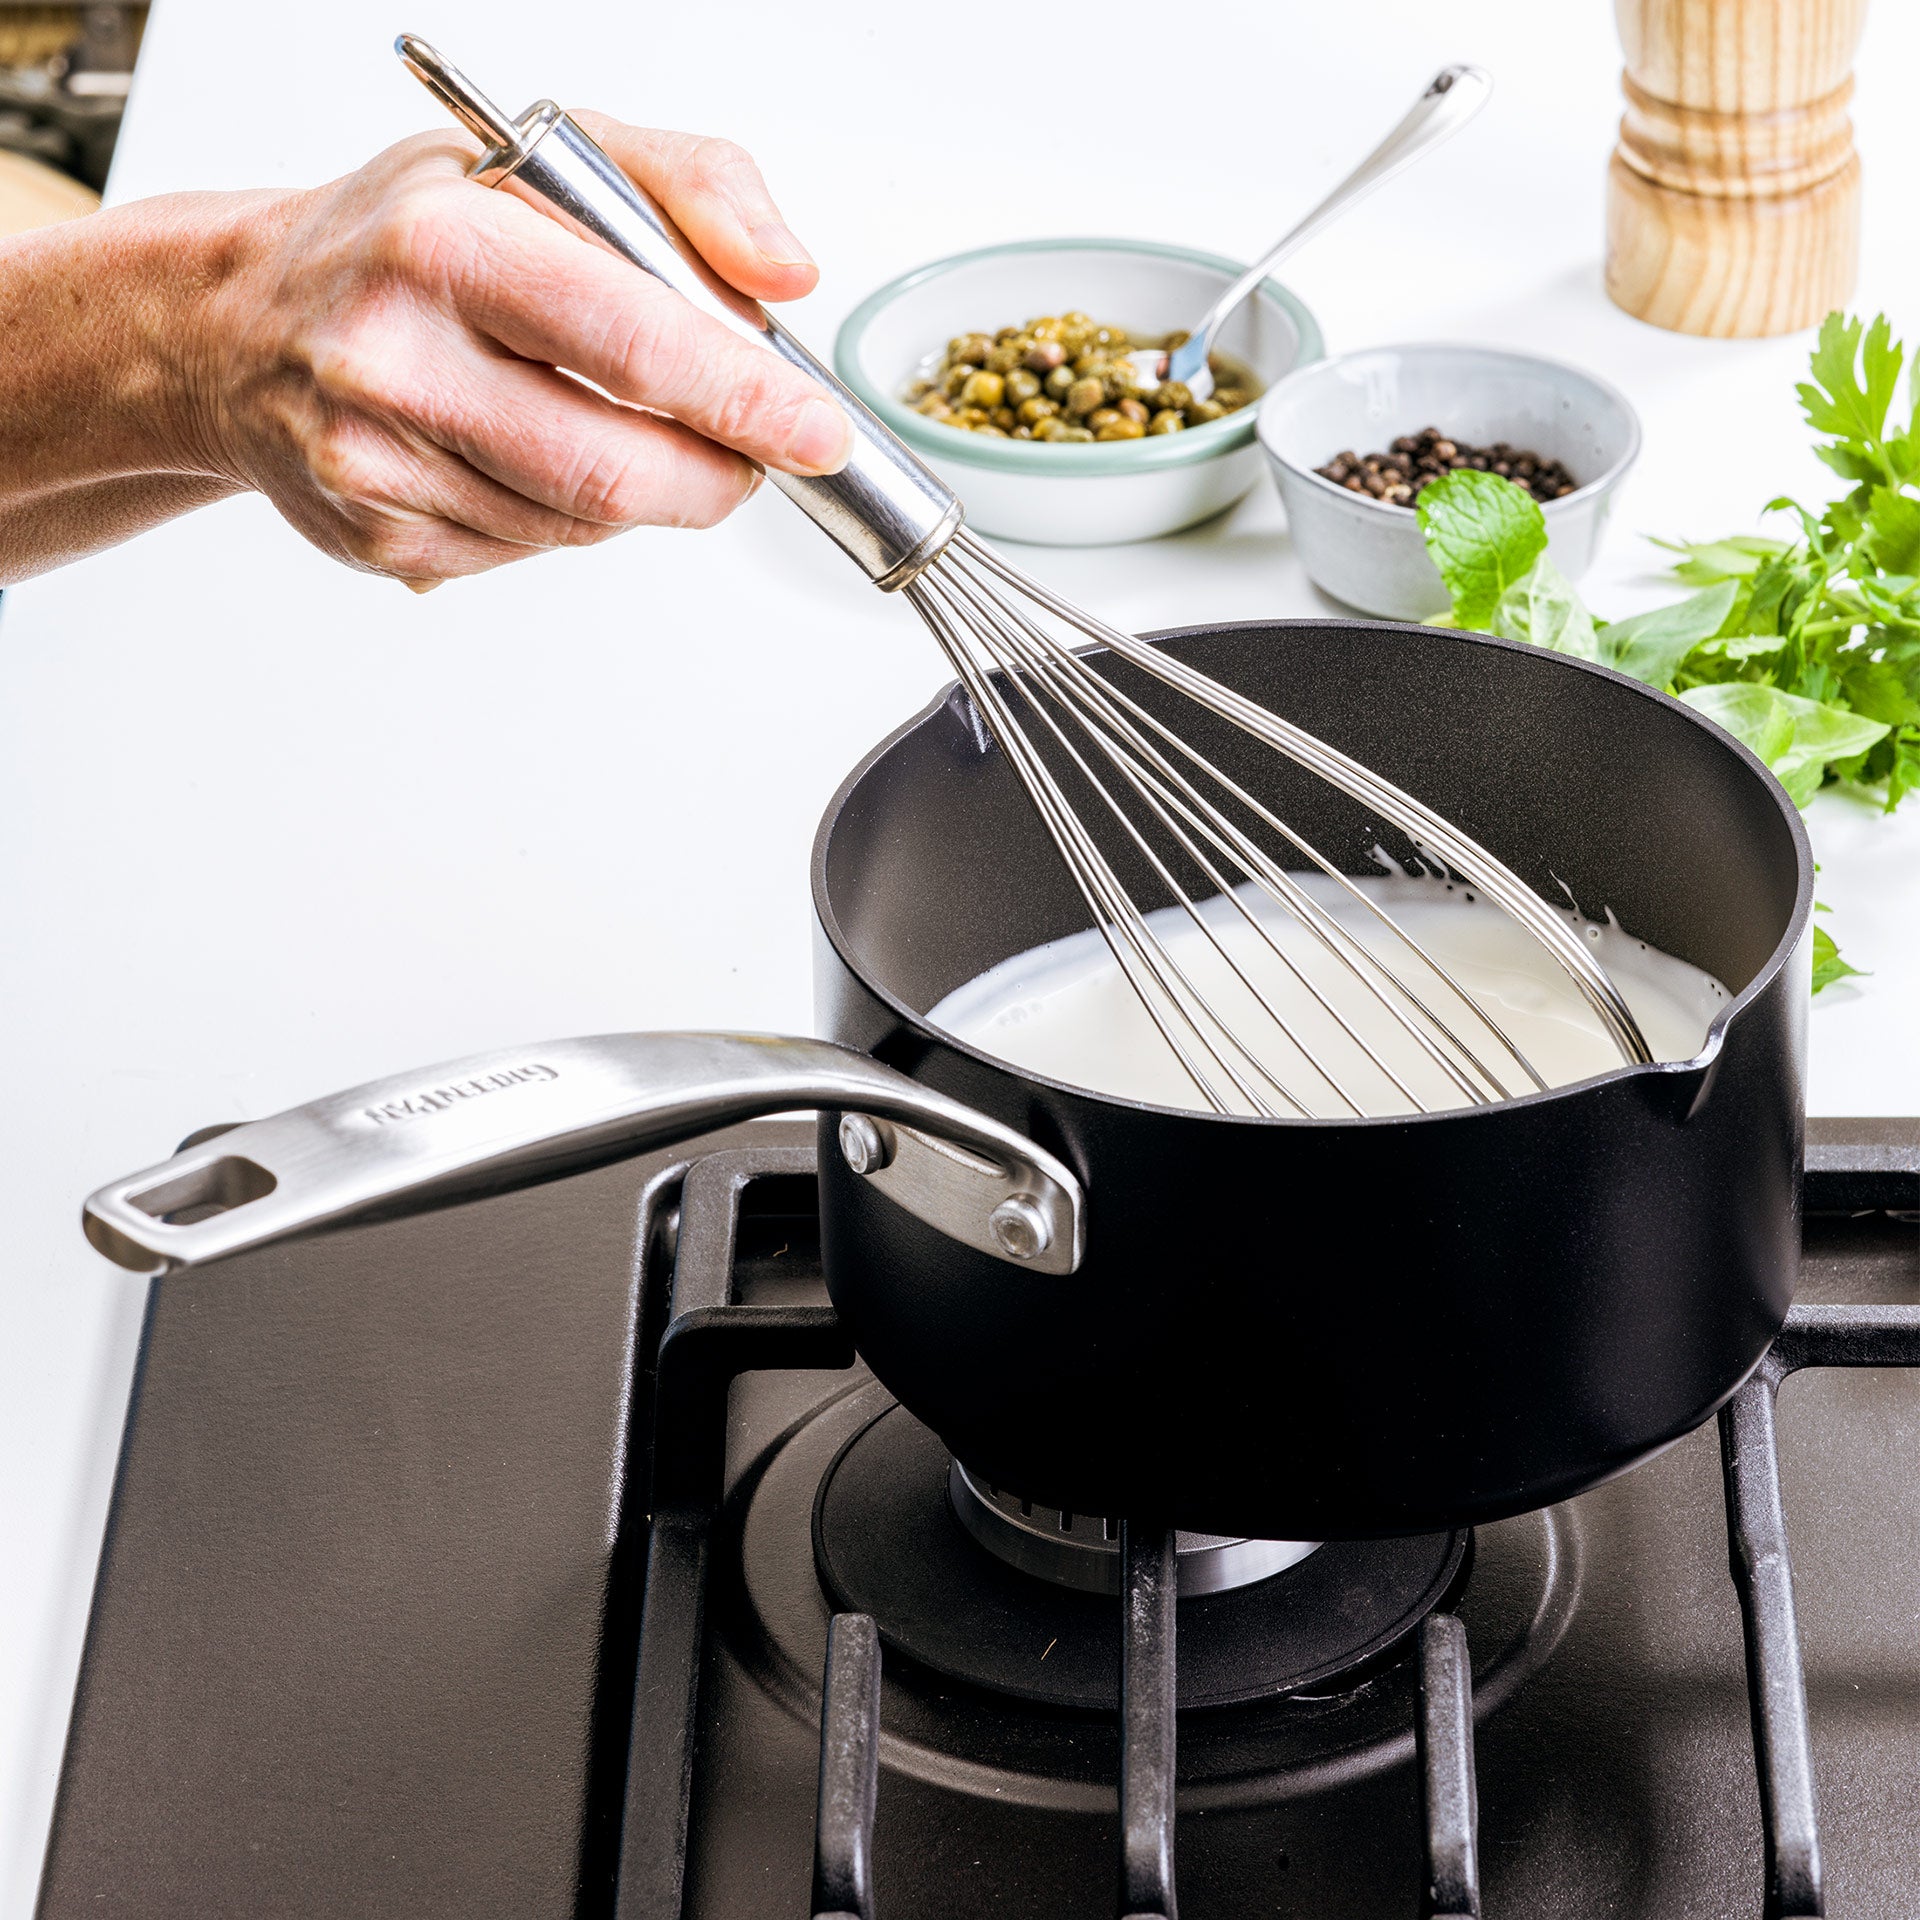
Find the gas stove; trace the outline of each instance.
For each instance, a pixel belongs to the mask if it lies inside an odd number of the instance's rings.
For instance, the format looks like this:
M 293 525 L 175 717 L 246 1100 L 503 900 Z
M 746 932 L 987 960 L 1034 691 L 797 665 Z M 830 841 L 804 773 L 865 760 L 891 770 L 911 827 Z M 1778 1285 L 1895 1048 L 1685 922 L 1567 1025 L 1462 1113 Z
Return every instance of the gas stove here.
M 811 1127 L 761 1124 L 522 1194 L 253 1254 L 154 1286 L 43 1880 L 40 1920 L 233 1914 L 744 1920 L 746 1916 L 1315 1916 L 1912 1916 L 1920 1907 L 1910 1788 L 1920 1761 L 1920 1122 L 1813 1122 L 1801 1301 L 1773 1352 L 1716 1423 L 1567 1505 L 1467 1531 L 1380 1542 L 1276 1543 L 1194 1536 L 1041 1508 L 958 1464 L 861 1366 L 821 1286 Z

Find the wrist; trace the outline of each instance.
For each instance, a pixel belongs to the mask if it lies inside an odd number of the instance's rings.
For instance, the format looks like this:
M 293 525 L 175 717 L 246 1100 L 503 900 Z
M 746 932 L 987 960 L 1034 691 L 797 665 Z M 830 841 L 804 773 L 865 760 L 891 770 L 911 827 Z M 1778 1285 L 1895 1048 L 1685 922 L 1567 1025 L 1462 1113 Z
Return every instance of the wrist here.
M 129 432 L 145 470 L 217 479 L 237 488 L 249 484 L 234 451 L 231 396 L 244 379 L 239 363 L 247 310 L 259 297 L 255 289 L 292 196 L 269 192 L 173 196 L 127 207 L 127 231 L 114 240 L 124 251 L 113 265 L 127 294 L 117 322 L 125 357 L 119 362 L 111 404 Z
M 155 474 L 238 483 L 219 441 L 217 394 L 225 353 L 220 339 L 225 298 L 263 252 L 258 231 L 281 195 L 173 195 L 87 216 L 0 245 L 0 420 L 0 506 L 81 486 Z

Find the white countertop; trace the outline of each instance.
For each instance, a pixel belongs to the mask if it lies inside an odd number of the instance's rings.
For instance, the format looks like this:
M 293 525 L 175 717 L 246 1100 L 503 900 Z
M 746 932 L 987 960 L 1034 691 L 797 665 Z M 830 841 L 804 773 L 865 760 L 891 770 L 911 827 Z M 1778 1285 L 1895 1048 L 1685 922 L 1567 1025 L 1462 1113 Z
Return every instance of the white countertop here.
M 8 595 L 0 619 L 0 1002 L 9 1016 L 0 1390 L 0 1920 L 30 1914 L 145 1291 L 89 1253 L 75 1227 L 79 1197 L 213 1119 L 252 1117 L 379 1073 L 521 1038 L 655 1025 L 808 1027 L 807 850 L 819 810 L 848 764 L 939 684 L 938 657 L 906 610 L 876 595 L 775 496 L 713 534 L 647 533 L 418 597 L 322 561 L 255 499 L 231 502 Z M 1109 108 L 1002 86 L 993 63 L 971 68 L 950 9 L 849 4 L 645 9 L 583 0 L 544 37 L 503 0 L 260 8 L 237 0 L 160 0 L 111 189 L 118 199 L 177 188 L 315 182 L 434 117 L 386 48 L 402 25 L 433 37 L 511 105 L 541 93 L 746 141 L 827 272 L 794 323 L 819 348 L 868 288 L 931 255 L 1003 238 L 1092 229 L 1171 239 L 1246 257 L 1327 186 L 1445 60 L 1481 60 L 1501 84 L 1480 124 L 1319 242 L 1288 273 L 1335 349 L 1422 336 L 1511 342 L 1583 362 L 1621 384 L 1643 412 L 1648 443 L 1586 595 L 1615 618 L 1662 596 L 1641 531 L 1703 537 L 1748 527 L 1773 493 L 1825 494 L 1792 394 L 1807 339 L 1713 344 L 1652 331 L 1612 309 L 1599 288 L 1601 205 L 1619 65 L 1608 10 L 1493 0 L 1217 12 L 1218 66 Z M 1920 801 L 1890 823 L 1853 802 L 1822 799 L 1809 822 L 1845 951 L 1874 977 L 1817 1003 L 1811 1106 L 1829 1114 L 1920 1110 Z M 1051 582 L 1130 627 L 1326 611 L 1291 554 L 1266 484 L 1230 516 L 1192 535 L 1127 549 L 1025 554 Z M 1857 74 L 1868 222 L 1859 304 L 1920 333 L 1920 266 L 1904 175 L 1920 10 L 1878 0 Z M 1102 11 L 1103 45 L 1148 44 L 1164 9 L 1117 0 Z

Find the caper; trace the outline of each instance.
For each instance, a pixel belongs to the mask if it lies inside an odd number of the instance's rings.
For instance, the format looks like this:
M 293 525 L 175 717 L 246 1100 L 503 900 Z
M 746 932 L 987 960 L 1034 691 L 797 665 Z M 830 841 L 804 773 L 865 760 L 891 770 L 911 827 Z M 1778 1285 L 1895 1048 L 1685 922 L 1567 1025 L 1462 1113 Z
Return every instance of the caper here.
M 1084 415 L 1099 407 L 1106 397 L 1103 383 L 1097 378 L 1089 376 L 1077 379 L 1072 382 L 1065 397 L 1065 405 L 1069 412 Z
M 1216 356 L 1208 357 L 1215 384 L 1209 400 L 1195 401 L 1189 383 L 1159 380 L 1136 367 L 1127 349 L 1138 336 L 1075 309 L 1056 315 L 1044 315 L 988 333 L 973 331 L 951 337 L 945 358 L 930 376 L 917 377 L 901 388 L 902 399 L 924 417 L 961 429 L 1002 437 L 1065 442 L 1110 441 L 1177 432 L 1215 420 L 1251 404 L 1259 390 L 1244 365 Z M 1160 343 L 1167 351 L 1184 343 L 1189 336 L 1175 332 Z

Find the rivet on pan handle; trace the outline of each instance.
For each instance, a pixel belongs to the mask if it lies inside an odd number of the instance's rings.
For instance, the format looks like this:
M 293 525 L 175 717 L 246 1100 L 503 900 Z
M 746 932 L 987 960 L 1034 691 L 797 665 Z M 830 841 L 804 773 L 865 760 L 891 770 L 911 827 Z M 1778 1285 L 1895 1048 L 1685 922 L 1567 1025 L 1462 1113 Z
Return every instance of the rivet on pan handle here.
M 857 1173 L 864 1169 L 845 1143 L 858 1120 L 877 1142 L 864 1174 L 894 1202 L 950 1237 L 991 1256 L 1044 1274 L 1072 1274 L 1084 1254 L 1086 1201 L 1072 1170 L 1015 1131 L 852 1049 L 821 1040 L 736 1034 L 666 1033 L 577 1038 L 481 1055 L 371 1083 L 207 1138 L 160 1164 L 102 1187 L 84 1204 L 84 1231 L 105 1256 L 135 1271 L 171 1271 L 349 1222 L 411 1213 L 615 1160 L 748 1118 L 812 1107 L 843 1114 L 842 1148 Z

